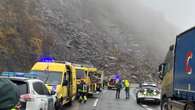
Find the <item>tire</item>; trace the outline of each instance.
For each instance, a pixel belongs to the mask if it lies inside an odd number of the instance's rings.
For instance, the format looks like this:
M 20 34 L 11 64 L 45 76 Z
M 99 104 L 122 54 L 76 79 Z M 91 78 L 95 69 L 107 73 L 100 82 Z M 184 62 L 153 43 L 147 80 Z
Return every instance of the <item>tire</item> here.
M 140 104 L 141 102 L 141 101 L 138 97 L 136 100 L 137 104 Z
M 71 99 L 67 104 L 68 106 L 72 106 L 73 101 Z
M 161 102 L 161 106 L 160 104 L 161 108 L 161 110 L 169 110 L 168 103 L 168 99 L 167 98 L 163 98 Z
M 156 105 L 160 105 L 160 100 L 158 100 L 157 102 L 156 100 Z
M 185 110 L 195 110 L 195 105 L 192 103 L 188 103 L 185 108 Z
M 57 100 L 55 103 L 55 110 L 61 110 L 63 108 L 62 101 Z

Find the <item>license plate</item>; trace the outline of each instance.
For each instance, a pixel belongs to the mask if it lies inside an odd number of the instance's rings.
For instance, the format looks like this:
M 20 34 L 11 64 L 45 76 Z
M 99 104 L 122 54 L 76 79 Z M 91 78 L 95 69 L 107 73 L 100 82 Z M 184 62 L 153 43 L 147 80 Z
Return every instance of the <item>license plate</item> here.
M 151 96 L 153 95 L 147 94 L 143 95 L 146 96 Z
M 147 98 L 149 99 L 145 98 L 147 99 L 143 99 L 149 101 L 153 101 L 154 99 Z

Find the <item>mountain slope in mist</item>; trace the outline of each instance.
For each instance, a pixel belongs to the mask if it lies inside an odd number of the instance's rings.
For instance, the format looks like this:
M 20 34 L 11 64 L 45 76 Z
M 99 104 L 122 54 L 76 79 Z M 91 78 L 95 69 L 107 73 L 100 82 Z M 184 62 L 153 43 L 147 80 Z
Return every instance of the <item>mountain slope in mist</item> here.
M 135 79 L 152 78 L 155 74 L 155 70 L 160 58 L 156 53 L 162 52 L 157 46 L 149 45 L 152 43 L 157 44 L 166 36 L 170 36 L 175 28 L 169 24 L 160 16 L 155 16 L 153 11 L 144 7 L 136 2 L 128 2 L 130 7 L 131 6 L 135 8 L 130 9 L 126 6 L 121 2 L 119 3 L 115 0 L 111 1 L 97 0 L 40 0 L 23 0 L 19 2 L 16 0 L 4 0 L 0 2 L 0 53 L 0 63 L 1 69 L 11 71 L 29 71 L 32 65 L 42 56 L 52 56 L 59 60 L 64 60 L 76 63 L 82 63 L 91 64 L 105 71 L 105 75 L 114 74 L 118 71 L 122 73 L 124 77 L 134 78 Z M 141 15 L 147 11 L 147 16 Z M 161 37 L 153 37 L 159 35 Z M 149 22 L 153 23 L 151 26 Z M 126 13 L 129 13 L 128 17 Z M 167 31 L 165 29 L 169 27 Z

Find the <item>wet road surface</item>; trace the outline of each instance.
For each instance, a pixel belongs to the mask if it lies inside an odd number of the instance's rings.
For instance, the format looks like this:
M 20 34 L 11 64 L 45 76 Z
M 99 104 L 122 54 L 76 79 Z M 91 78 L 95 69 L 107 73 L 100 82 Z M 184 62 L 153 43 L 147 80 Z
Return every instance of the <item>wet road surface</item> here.
M 143 104 L 139 105 L 136 103 L 135 92 L 136 91 L 135 88 L 132 88 L 130 92 L 130 99 L 128 100 L 125 99 L 125 93 L 123 89 L 121 92 L 121 98 L 119 99 L 115 99 L 115 91 L 113 90 L 103 90 L 102 95 L 96 98 L 89 98 L 87 102 L 88 103 L 79 103 L 76 99 L 73 104 L 73 105 L 69 107 L 67 106 L 62 110 L 160 110 L 160 109 L 159 105 L 154 105 L 149 103 L 147 104 Z

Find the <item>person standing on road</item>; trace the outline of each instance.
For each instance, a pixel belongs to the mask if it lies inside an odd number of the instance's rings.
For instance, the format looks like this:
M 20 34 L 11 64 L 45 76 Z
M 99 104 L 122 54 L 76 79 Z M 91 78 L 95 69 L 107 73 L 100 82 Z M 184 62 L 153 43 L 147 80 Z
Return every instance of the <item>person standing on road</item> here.
M 122 81 L 120 80 L 118 81 L 117 82 L 115 86 L 116 86 L 116 99 L 120 99 L 120 92 L 122 88 Z
M 128 80 L 124 80 L 124 84 L 126 96 L 126 99 L 129 99 L 129 96 L 130 84 Z
M 87 93 L 87 86 L 83 80 L 81 80 L 81 82 L 78 87 L 79 97 L 79 102 L 83 102 L 83 100 L 85 104 L 87 101 L 87 95 L 86 97 Z
M 103 90 L 106 85 L 106 80 L 103 80 Z

